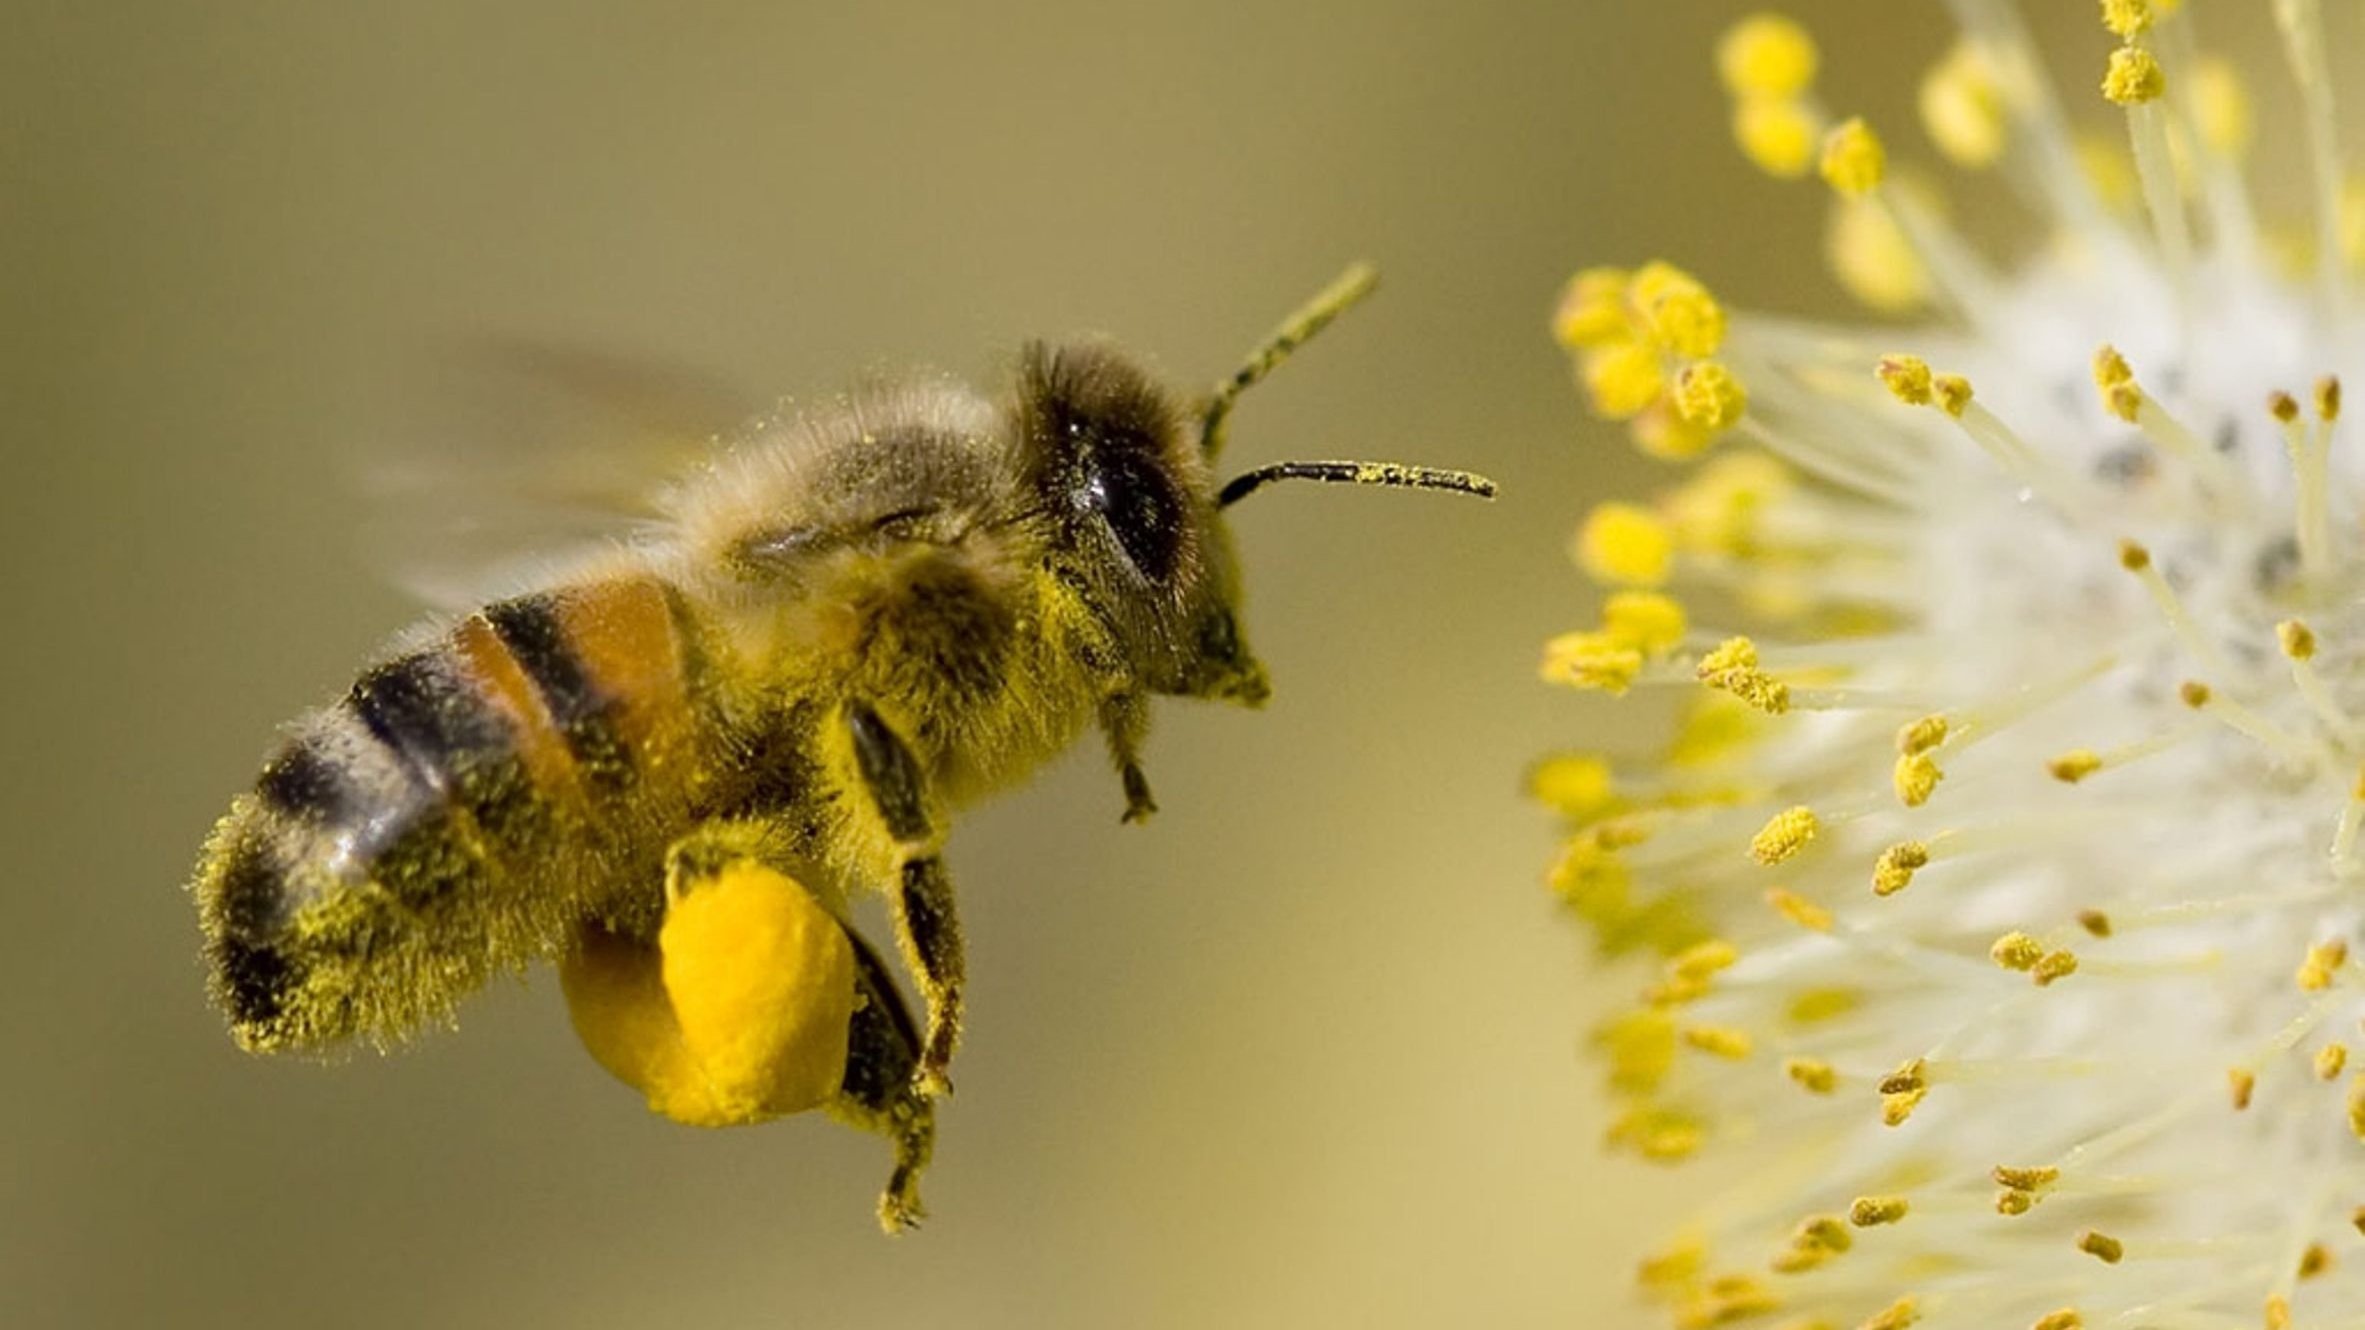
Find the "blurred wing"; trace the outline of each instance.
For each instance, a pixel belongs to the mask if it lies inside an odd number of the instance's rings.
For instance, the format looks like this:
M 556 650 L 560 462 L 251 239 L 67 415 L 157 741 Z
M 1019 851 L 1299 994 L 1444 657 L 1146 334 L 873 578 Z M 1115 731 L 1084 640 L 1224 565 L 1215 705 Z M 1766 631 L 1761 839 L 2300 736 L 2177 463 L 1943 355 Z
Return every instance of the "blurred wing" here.
M 362 534 L 366 553 L 400 587 L 438 610 L 465 610 L 530 581 L 534 573 L 564 563 L 571 553 L 645 533 L 660 517 L 659 501 L 669 486 L 712 454 L 717 440 L 753 415 L 748 400 L 714 378 L 658 362 L 581 348 L 503 339 L 479 339 L 435 360 L 395 417 L 394 437 L 357 468 L 373 513 Z

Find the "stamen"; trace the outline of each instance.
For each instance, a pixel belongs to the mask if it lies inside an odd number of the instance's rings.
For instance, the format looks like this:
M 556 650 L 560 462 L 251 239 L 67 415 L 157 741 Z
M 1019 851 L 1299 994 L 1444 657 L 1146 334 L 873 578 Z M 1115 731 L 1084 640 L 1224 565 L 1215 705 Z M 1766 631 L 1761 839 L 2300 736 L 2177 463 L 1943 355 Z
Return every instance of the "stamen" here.
M 2277 625 L 2278 646 L 2289 662 L 2295 686 L 2312 709 L 2343 748 L 2354 748 L 2360 741 L 2360 732 L 2354 720 L 2338 702 L 2313 664 L 2318 644 L 2314 632 L 2299 619 L 2289 619 Z
M 2105 406 L 2120 419 L 2137 426 L 2156 445 L 2197 472 L 2205 487 L 2214 494 L 2247 497 L 2251 491 L 2248 482 L 2220 455 L 2140 387 L 2126 359 L 2113 347 L 2106 344 L 2095 353 L 2092 374 Z
M 2213 640 L 2202 633 L 2182 603 L 2181 599 L 2155 564 L 2148 548 L 2136 541 L 2123 539 L 2119 545 L 2119 562 L 2123 569 L 2137 576 L 2162 616 L 2187 652 L 2209 672 L 2220 677 L 2239 677 Z
M 2340 192 L 2342 181 L 2336 133 L 2336 116 L 2319 0 L 2274 0 L 2275 18 L 2283 37 L 2286 56 L 2302 97 L 2315 209 L 2319 315 L 2328 325 L 2345 315 L 2346 298 L 2342 240 Z
M 2139 46 L 2127 45 L 2113 51 L 2102 87 L 2107 99 L 2125 108 L 2137 172 L 2166 270 L 2182 296 L 2189 288 L 2192 264 L 2189 225 L 2185 216 L 2169 145 L 2166 114 L 2159 101 L 2168 83 L 2156 56 Z

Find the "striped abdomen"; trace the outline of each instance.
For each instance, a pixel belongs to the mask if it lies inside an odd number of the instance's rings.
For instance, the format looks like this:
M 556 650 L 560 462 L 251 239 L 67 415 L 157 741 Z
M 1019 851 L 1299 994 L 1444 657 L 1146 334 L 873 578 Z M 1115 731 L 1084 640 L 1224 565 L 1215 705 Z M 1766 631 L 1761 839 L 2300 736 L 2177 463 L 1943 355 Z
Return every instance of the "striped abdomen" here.
M 552 953 L 588 913 L 622 918 L 657 906 L 661 848 L 682 821 L 712 739 L 696 700 L 695 634 L 676 593 L 654 577 L 637 577 L 527 595 L 474 613 L 433 642 L 368 670 L 341 703 L 307 718 L 209 839 L 195 881 L 215 993 L 242 1044 L 261 1050 L 311 1046 L 353 1035 L 389 1038 L 439 1016 L 496 970 Z

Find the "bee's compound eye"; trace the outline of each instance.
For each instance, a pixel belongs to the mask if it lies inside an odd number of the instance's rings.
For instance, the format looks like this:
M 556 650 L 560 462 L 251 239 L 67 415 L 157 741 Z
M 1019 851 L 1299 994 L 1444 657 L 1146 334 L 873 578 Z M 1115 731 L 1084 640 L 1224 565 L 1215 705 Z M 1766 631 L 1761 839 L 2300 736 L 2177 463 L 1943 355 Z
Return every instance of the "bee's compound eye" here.
M 1179 559 L 1184 537 L 1183 505 L 1172 481 L 1157 467 L 1145 450 L 1109 449 L 1101 452 L 1082 489 L 1081 502 L 1104 518 L 1134 567 L 1147 578 L 1161 582 L 1171 575 Z

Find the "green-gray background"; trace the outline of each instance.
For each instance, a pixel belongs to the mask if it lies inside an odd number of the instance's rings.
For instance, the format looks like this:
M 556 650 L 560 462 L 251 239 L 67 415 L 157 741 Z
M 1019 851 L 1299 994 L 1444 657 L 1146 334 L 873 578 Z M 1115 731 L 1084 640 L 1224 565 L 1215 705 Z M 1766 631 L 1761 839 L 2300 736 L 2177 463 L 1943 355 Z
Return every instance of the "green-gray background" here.
M 1537 643 L 1590 609 L 1561 546 L 1585 503 L 1647 475 L 1580 407 L 1543 325 L 1557 285 L 1578 264 L 1675 257 L 1744 302 L 1840 310 L 1815 258 L 1821 198 L 1752 177 L 1727 144 L 1708 51 L 1740 3 L 913 5 L 12 3 L 0 25 L 0 420 L 6 439 L 0 928 L 0 1325 L 941 1325 L 1624 1324 L 1635 1239 L 1675 1212 L 1661 1174 L 1606 1160 L 1579 1031 L 1614 989 L 1536 884 L 1550 838 L 1514 788 L 1527 755 L 1623 721 L 1533 681 Z M 242 1057 L 205 1004 L 183 876 L 207 823 L 251 776 L 278 722 L 333 692 L 412 611 L 360 553 L 353 458 L 404 446 L 396 423 L 439 346 L 488 331 L 662 355 L 768 393 L 825 394 L 868 366 L 924 363 L 987 379 L 1028 335 L 1107 331 L 1194 384 L 1224 370 L 1278 315 L 1356 256 L 1383 266 L 1383 294 L 1245 404 L 1235 459 L 1355 454 L 1472 466 L 1505 484 L 1493 509 L 1428 496 L 1283 489 L 1238 512 L 1254 636 L 1279 685 L 1267 715 L 1167 705 L 1148 756 L 1164 812 L 1147 830 L 1118 827 L 1119 790 L 1093 751 L 963 821 L 952 846 L 971 937 L 973 1017 L 920 1235 L 889 1243 L 869 1218 L 885 1149 L 817 1118 L 723 1134 L 657 1122 L 574 1047 L 547 974 L 485 994 L 455 1034 L 331 1068 Z M 1830 99 L 1885 112 L 1901 152 L 1920 152 L 1903 90 L 1945 37 L 1937 6 L 1822 0 L 1798 6 L 1832 44 Z M 2102 49 L 2083 0 L 2058 20 L 2084 69 Z

